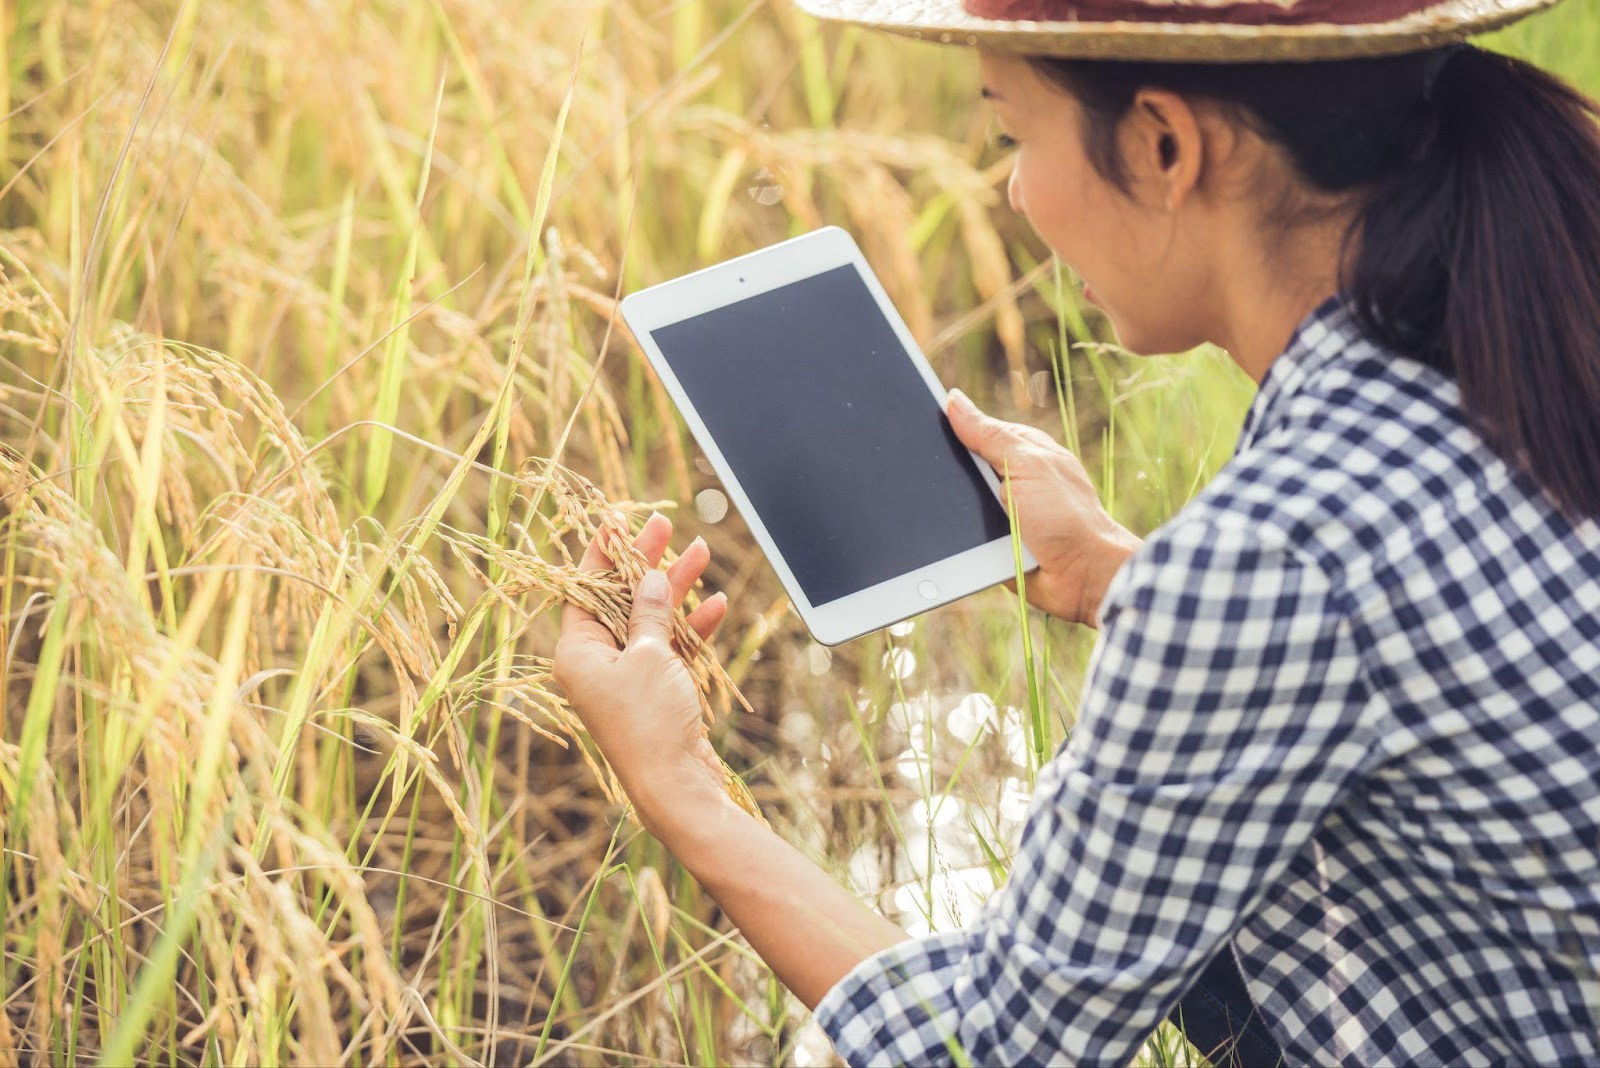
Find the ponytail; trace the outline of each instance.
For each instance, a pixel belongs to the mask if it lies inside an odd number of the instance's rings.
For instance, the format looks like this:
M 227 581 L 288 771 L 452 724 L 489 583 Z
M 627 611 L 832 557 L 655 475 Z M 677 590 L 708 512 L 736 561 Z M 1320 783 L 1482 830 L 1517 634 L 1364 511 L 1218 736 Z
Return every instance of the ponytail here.
M 1040 72 L 1076 96 L 1088 117 L 1085 151 L 1102 176 L 1126 189 L 1115 133 L 1140 87 L 1152 86 L 1210 98 L 1232 107 L 1265 138 L 1282 146 L 1308 184 L 1323 193 L 1348 192 L 1365 198 L 1345 262 L 1343 286 L 1365 331 L 1382 345 L 1435 366 L 1457 381 L 1465 414 L 1499 456 L 1528 473 L 1570 519 L 1600 518 L 1600 110 L 1572 87 L 1526 63 L 1465 45 L 1394 57 L 1310 63 L 1187 64 L 1033 59 Z
M 1600 517 L 1600 126 L 1596 106 L 1565 84 L 1524 62 L 1468 46 L 1448 52 L 1432 86 L 1418 154 L 1377 187 L 1362 216 L 1360 245 L 1346 285 L 1366 330 L 1380 342 L 1433 364 L 1456 378 L 1464 409 L 1496 453 L 1529 472 L 1570 518 Z

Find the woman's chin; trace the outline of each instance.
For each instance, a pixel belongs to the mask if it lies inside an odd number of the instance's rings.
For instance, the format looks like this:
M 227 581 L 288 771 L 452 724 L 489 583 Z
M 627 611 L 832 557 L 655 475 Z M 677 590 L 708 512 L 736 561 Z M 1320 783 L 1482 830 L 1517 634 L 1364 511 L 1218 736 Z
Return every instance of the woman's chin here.
M 1158 331 L 1142 330 L 1135 326 L 1126 325 L 1113 311 L 1101 309 L 1111 329 L 1111 342 L 1129 354 L 1142 357 L 1158 356 L 1187 351 L 1194 344 L 1183 344 L 1168 331 Z
M 1153 342 L 1148 339 L 1142 339 L 1135 335 L 1125 334 L 1121 329 L 1115 329 L 1112 341 L 1123 351 L 1134 356 L 1144 358 L 1169 355 L 1187 350 Z
M 1139 338 L 1139 331 L 1127 329 L 1119 317 L 1113 312 L 1099 304 L 1095 306 L 1100 309 L 1103 316 L 1110 329 L 1111 335 L 1108 340 L 1113 344 L 1135 354 L 1142 354 L 1133 345 Z
M 1160 355 L 1183 350 L 1164 347 L 1161 343 L 1164 339 L 1155 332 L 1139 329 L 1137 325 L 1127 325 L 1119 314 L 1099 301 L 1092 287 L 1085 284 L 1083 291 L 1084 302 L 1098 309 L 1111 328 L 1111 342 L 1125 351 L 1138 356 Z

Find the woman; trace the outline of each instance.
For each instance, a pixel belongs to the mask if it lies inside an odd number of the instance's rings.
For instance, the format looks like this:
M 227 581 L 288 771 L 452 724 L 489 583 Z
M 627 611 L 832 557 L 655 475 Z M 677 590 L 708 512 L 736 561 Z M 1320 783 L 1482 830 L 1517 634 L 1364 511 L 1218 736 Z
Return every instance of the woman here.
M 1156 354 L 1217 342 L 1260 384 L 1233 460 L 1189 506 L 1141 545 L 1103 512 L 1078 462 L 1039 431 L 999 422 L 954 395 L 948 415 L 962 441 L 1011 477 L 1021 535 L 1042 566 L 1027 592 L 1040 609 L 1102 629 L 1074 733 L 1040 776 L 1011 878 L 968 929 L 910 940 L 729 801 L 666 623 L 709 557 L 701 542 L 639 587 L 626 648 L 578 610 L 567 609 L 555 672 L 651 831 L 691 870 L 852 1063 L 1125 1063 L 1167 1014 L 1215 1058 L 1245 1063 L 1600 1063 L 1600 229 L 1600 144 L 1592 104 L 1536 69 L 1452 41 L 1543 6 L 1544 0 L 1352 1 L 1052 0 L 802 0 L 821 15 L 979 46 L 984 89 L 1017 153 L 1009 200 L 1079 276 L 1131 351 Z M 636 544 L 659 561 L 671 527 L 653 516 Z M 713 598 L 690 617 L 708 635 L 726 610 Z M 584 566 L 609 566 L 591 546 Z

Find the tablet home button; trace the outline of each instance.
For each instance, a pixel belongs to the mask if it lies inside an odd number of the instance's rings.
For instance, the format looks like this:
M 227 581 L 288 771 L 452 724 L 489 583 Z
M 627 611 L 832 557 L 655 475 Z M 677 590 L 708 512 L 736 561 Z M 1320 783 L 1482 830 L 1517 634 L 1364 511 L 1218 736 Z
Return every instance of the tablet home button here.
M 931 600 L 936 599 L 939 594 L 938 587 L 931 580 L 922 580 L 917 587 L 919 593 L 924 599 Z

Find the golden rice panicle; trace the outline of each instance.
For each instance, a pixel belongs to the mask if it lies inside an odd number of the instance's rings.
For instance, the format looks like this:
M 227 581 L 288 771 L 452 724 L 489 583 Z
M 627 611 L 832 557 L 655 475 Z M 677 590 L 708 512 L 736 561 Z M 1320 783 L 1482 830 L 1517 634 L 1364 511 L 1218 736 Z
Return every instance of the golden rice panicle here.
M 633 515 L 645 511 L 644 507 L 613 505 L 591 481 L 546 461 L 542 473 L 522 477 L 518 490 L 551 501 L 561 524 L 596 542 L 615 566 L 602 571 L 582 571 L 558 538 L 553 540 L 565 562 L 552 565 L 537 553 L 453 528 L 444 532 L 460 553 L 476 555 L 494 567 L 473 569 L 486 584 L 491 571 L 500 578 L 485 595 L 510 600 L 532 592 L 548 594 L 535 615 L 555 602 L 570 603 L 594 615 L 620 644 L 626 640 L 634 590 L 650 566 L 633 545 Z M 752 707 L 718 660 L 714 648 L 689 625 L 682 606 L 673 613 L 672 638 L 695 680 L 705 732 L 715 718 L 713 699 L 720 693 L 749 711 Z M 562 730 L 573 734 L 582 728 L 563 702 L 544 688 L 550 676 L 546 667 L 536 680 L 512 678 L 527 703 L 542 710 Z M 743 780 L 724 762 L 728 794 L 745 810 L 764 819 Z M 585 746 L 577 747 L 594 770 L 610 798 L 621 797 L 621 790 L 609 768 L 602 768 Z M 533 727 L 532 720 L 520 714 L 518 718 Z M 525 472 L 539 462 L 527 462 Z

